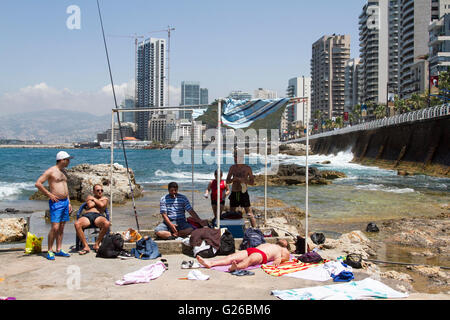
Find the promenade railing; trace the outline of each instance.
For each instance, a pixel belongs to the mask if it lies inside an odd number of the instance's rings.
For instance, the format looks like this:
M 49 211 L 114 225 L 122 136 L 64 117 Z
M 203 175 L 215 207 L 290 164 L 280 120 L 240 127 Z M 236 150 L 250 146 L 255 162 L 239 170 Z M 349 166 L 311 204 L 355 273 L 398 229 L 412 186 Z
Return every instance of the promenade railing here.
M 442 105 L 423 109 L 380 119 L 355 125 L 316 134 L 310 135 L 308 139 L 315 139 L 329 136 L 345 134 L 351 132 L 370 130 L 383 127 L 386 127 L 403 123 L 418 121 L 442 117 L 450 114 L 450 104 L 444 104 Z M 280 142 L 283 144 L 306 142 L 306 136 L 301 138 Z

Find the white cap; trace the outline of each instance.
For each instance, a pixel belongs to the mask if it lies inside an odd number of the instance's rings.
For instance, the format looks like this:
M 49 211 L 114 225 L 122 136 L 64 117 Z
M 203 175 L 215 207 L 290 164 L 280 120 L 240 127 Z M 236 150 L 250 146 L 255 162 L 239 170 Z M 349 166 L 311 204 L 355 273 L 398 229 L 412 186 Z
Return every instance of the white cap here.
M 58 160 L 69 159 L 67 158 L 72 159 L 73 157 L 74 156 L 70 156 L 67 152 L 63 151 L 61 151 L 57 153 L 56 158 L 57 162 Z

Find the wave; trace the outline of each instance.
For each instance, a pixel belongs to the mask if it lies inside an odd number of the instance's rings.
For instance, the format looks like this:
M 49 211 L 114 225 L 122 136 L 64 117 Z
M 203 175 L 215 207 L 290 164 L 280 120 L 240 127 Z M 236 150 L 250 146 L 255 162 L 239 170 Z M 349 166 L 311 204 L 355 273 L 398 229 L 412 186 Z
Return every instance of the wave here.
M 359 190 L 372 191 L 378 191 L 394 193 L 401 194 L 406 193 L 410 193 L 415 192 L 415 190 L 411 188 L 407 188 L 389 187 L 386 186 L 381 184 L 370 184 L 366 185 L 361 185 L 354 187 Z
M 34 189 L 34 183 L 30 182 L 25 182 L 15 183 L 0 181 L 0 200 L 2 200 L 6 199 L 20 195 L 25 191 L 35 190 Z
M 160 169 L 156 170 L 156 171 L 154 175 L 160 179 L 156 179 L 155 180 L 150 182 L 154 183 L 169 182 L 170 179 L 161 179 L 162 178 L 172 178 L 172 180 L 181 181 L 192 181 L 192 172 L 166 172 Z M 194 181 L 208 181 L 213 180 L 214 176 L 213 172 L 208 174 L 202 173 L 194 172 Z

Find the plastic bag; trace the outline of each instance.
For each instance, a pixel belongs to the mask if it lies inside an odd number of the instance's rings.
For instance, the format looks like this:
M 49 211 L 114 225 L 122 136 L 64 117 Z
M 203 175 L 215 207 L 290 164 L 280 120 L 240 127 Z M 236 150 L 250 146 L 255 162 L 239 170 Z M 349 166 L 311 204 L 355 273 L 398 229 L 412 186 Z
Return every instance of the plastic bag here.
M 26 241 L 25 252 L 26 254 L 41 253 L 42 249 L 42 245 L 43 237 L 39 237 L 39 238 L 35 235 L 29 232 L 28 231 Z

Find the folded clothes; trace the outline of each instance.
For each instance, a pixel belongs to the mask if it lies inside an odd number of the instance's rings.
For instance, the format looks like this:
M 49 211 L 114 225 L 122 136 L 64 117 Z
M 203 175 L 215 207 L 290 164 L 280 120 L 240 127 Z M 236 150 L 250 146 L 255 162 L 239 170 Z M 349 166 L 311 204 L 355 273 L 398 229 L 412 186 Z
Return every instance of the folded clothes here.
M 354 277 L 353 273 L 348 271 L 343 271 L 336 275 L 332 274 L 331 277 L 332 277 L 334 282 L 348 282 L 355 278 Z
M 202 280 L 202 281 L 210 279 L 209 278 L 209 276 L 202 273 L 201 271 L 197 270 L 194 270 L 190 271 L 187 278 L 190 280 Z

